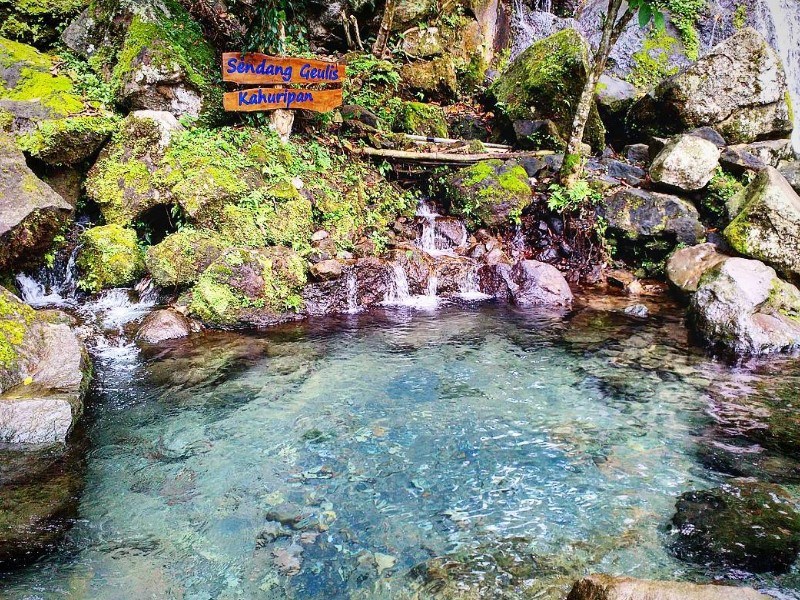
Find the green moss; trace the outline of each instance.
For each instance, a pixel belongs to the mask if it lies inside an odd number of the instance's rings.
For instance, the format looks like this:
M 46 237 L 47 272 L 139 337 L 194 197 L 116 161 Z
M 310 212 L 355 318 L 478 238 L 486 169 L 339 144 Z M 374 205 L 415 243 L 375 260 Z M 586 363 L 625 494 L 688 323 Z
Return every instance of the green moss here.
M 4 289 L 0 288 L 0 368 L 7 369 L 13 367 L 19 357 L 17 348 L 23 341 L 28 328 L 35 316 L 35 312 L 32 308 L 16 299 L 13 295 Z
M 633 54 L 633 67 L 627 78 L 628 81 L 637 87 L 644 89 L 650 89 L 662 81 L 678 72 L 678 66 L 670 66 L 670 57 L 678 43 L 678 40 L 670 36 L 664 31 L 654 31 L 644 39 L 643 46 L 641 50 Z
M 747 4 L 743 4 L 738 5 L 734 13 L 732 20 L 733 27 L 737 30 L 741 29 L 746 26 L 747 19 L 748 15 L 748 9 Z
M 225 241 L 212 231 L 196 230 L 190 228 L 167 236 L 162 242 L 147 249 L 145 263 L 148 271 L 151 275 L 155 284 L 162 287 L 177 287 L 192 284 L 207 267 L 222 254 L 227 245 Z
M 62 119 L 45 120 L 39 123 L 36 129 L 17 138 L 17 142 L 21 149 L 32 156 L 51 164 L 74 164 L 74 156 L 83 156 L 86 146 L 97 147 L 115 131 L 119 122 L 118 118 L 111 116 L 82 116 Z
M 0 131 L 10 131 L 14 121 L 14 115 L 10 112 L 4 109 L 0 108 Z
M 74 14 L 83 8 L 88 4 L 88 0 L 15 0 L 17 11 L 24 14 L 31 15 L 60 14 Z
M 145 266 L 142 252 L 138 245 L 135 231 L 115 224 L 87 229 L 80 237 L 81 246 L 77 259 L 77 265 L 81 273 L 81 278 L 79 284 L 82 289 L 93 292 L 112 287 L 120 287 L 131 284 L 145 272 Z
M 703 214 L 714 227 L 723 227 L 727 221 L 729 203 L 735 196 L 743 191 L 745 186 L 734 176 L 724 172 L 721 168 L 717 168 L 714 176 L 704 191 L 699 207 Z
M 532 196 L 527 174 L 519 164 L 505 163 L 499 160 L 490 160 L 477 163 L 458 172 L 452 176 L 446 191 L 450 195 L 452 208 L 455 213 L 465 218 L 469 226 L 476 228 L 481 226 L 498 227 L 519 219 L 522 210 L 530 204 Z
M 794 122 L 794 108 L 793 103 L 790 92 L 787 90 L 785 93 L 785 99 L 787 106 L 788 115 L 787 120 L 792 123 Z
M 448 137 L 448 131 L 444 111 L 440 106 L 418 102 L 403 102 L 397 112 L 395 123 L 396 130 L 411 134 L 435 137 Z
M 670 13 L 670 20 L 674 27 L 679 31 L 684 47 L 686 55 L 690 60 L 695 60 L 699 59 L 700 43 L 699 34 L 697 30 L 697 24 L 703 12 L 706 8 L 707 4 L 707 0 L 667 0 L 667 7 Z

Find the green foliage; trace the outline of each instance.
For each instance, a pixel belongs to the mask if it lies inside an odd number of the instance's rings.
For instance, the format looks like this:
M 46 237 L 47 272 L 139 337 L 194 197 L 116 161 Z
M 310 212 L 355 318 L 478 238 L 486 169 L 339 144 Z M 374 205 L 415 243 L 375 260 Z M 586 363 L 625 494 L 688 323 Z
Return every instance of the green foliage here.
M 547 205 L 550 210 L 562 213 L 567 212 L 572 212 L 581 209 L 587 204 L 595 204 L 601 199 L 601 195 L 591 188 L 590 184 L 586 180 L 580 179 L 569 187 L 565 187 L 559 184 L 553 184 L 549 187 L 550 195 L 547 200 Z
M 19 301 L 10 293 L 4 289 L 0 287 L 0 367 L 5 368 L 13 367 L 18 358 L 18 352 L 17 348 L 24 340 L 28 325 L 35 319 L 35 311 L 27 305 Z
M 350 60 L 347 65 L 348 75 L 343 87 L 344 103 L 361 106 L 374 112 L 389 129 L 393 127 L 403 103 L 397 94 L 401 78 L 395 64 L 389 61 L 378 59 L 371 55 L 364 54 Z
M 233 0 L 227 4 L 231 11 L 239 16 L 241 21 L 249 24 L 243 43 L 242 51 L 256 51 L 277 54 L 297 54 L 308 50 L 306 21 L 302 15 L 307 0 L 263 0 L 255 3 L 248 0 Z
M 109 108 L 113 102 L 113 93 L 111 85 L 98 75 L 88 62 L 83 60 L 67 49 L 58 49 L 58 57 L 63 61 L 61 67 L 72 80 L 76 91 L 84 96 L 87 101 Z
M 748 15 L 748 9 L 747 4 L 743 3 L 738 5 L 734 13 L 732 20 L 733 27 L 738 30 L 746 26 Z
M 665 8 L 670 12 L 672 25 L 679 31 L 688 58 L 695 60 L 699 57 L 700 45 L 700 40 L 697 28 L 698 21 L 707 5 L 707 0 L 666 0 Z
M 723 171 L 721 167 L 718 167 L 713 178 L 709 183 L 700 202 L 700 209 L 711 224 L 717 227 L 721 227 L 726 223 L 728 214 L 727 203 L 737 194 L 743 191 L 745 185 L 738 179 L 734 176 Z

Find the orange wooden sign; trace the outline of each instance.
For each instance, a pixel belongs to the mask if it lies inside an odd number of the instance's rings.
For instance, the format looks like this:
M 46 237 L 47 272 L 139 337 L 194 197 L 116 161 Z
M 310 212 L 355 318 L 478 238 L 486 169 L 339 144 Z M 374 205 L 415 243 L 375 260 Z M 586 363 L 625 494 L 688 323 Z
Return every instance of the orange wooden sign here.
M 299 109 L 320 112 L 327 112 L 343 104 L 342 88 L 324 90 L 279 88 L 257 88 L 225 93 L 223 97 L 224 110 L 243 112 L 283 109 Z
M 223 80 L 243 84 L 286 84 L 293 83 L 316 84 L 341 84 L 345 77 L 345 65 L 325 61 L 287 57 L 277 57 L 254 53 L 223 53 Z

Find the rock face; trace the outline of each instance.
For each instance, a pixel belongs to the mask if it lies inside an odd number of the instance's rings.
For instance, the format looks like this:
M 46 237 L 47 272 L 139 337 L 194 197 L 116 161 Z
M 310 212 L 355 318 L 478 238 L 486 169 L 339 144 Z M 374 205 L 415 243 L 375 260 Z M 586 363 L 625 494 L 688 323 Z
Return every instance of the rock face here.
M 759 173 L 755 180 L 745 189 L 743 196 L 738 202 L 740 211 L 723 233 L 733 249 L 744 255 L 766 262 L 782 272 L 800 277 L 800 198 L 781 174 L 775 169 L 770 167 Z
M 666 264 L 666 274 L 670 283 L 683 292 L 696 292 L 700 280 L 705 273 L 728 258 L 724 255 L 719 253 L 715 245 L 710 243 L 679 249 L 671 255 Z
M 793 129 L 785 75 L 780 59 L 760 34 L 752 29 L 746 27 L 724 41 L 695 63 L 663 82 L 633 106 L 629 115 L 629 124 L 639 132 L 655 135 L 669 135 L 702 126 L 714 126 L 731 144 L 742 143 L 763 139 L 788 137 Z
M 186 337 L 192 332 L 191 323 L 186 317 L 174 310 L 169 309 L 155 310 L 147 316 L 142 323 L 136 335 L 136 340 L 151 344 L 157 344 L 163 341 Z
M 34 263 L 50 246 L 56 233 L 72 212 L 72 207 L 46 184 L 37 178 L 27 166 L 24 157 L 9 138 L 0 134 L 0 270 Z
M 739 354 L 759 354 L 791 350 L 800 347 L 800 291 L 794 286 L 779 279 L 773 269 L 757 261 L 738 258 L 729 258 L 708 270 L 700 280 L 696 292 L 691 301 L 690 314 L 697 329 L 709 343 L 721 345 Z
M 711 180 L 718 165 L 720 154 L 719 148 L 711 142 L 693 135 L 680 135 L 669 141 L 653 161 L 650 169 L 651 181 L 686 191 L 696 191 L 705 187 Z
M 630 241 L 649 238 L 666 241 L 670 243 L 681 242 L 688 245 L 694 245 L 703 240 L 705 231 L 696 208 L 689 202 L 675 196 L 636 189 L 623 189 L 597 208 L 597 214 L 606 220 L 610 231 Z
M 785 573 L 800 553 L 800 515 L 794 509 L 788 496 L 779 486 L 750 482 L 741 480 L 711 490 L 687 492 L 678 499 L 673 519 L 674 533 L 673 551 L 681 559 L 706 565 L 744 570 L 756 573 L 767 572 Z
M 576 582 L 566 600 L 767 600 L 771 597 L 762 594 L 750 588 L 743 588 L 715 585 L 699 585 L 686 582 L 657 581 L 643 580 L 626 577 L 614 577 L 602 574 L 595 574 Z
M 512 218 L 520 216 L 522 211 L 532 202 L 532 192 L 525 169 L 514 161 L 487 160 L 456 172 L 449 181 L 452 209 L 454 213 L 464 218 L 470 226 L 477 226 L 498 227 L 508 224 Z
M 573 114 L 588 73 L 588 45 L 575 29 L 568 28 L 535 43 L 522 53 L 496 81 L 490 91 L 498 103 L 499 109 L 508 121 L 527 120 L 541 121 L 550 120 L 555 123 L 563 139 L 568 139 Z M 596 107 L 593 105 L 584 140 L 594 148 L 604 148 L 605 130 Z
M 64 442 L 82 411 L 83 394 L 88 384 L 89 363 L 87 352 L 70 327 L 68 317 L 56 311 L 35 312 L 12 294 L 0 287 L 0 395 L 0 442 L 14 444 L 48 444 Z

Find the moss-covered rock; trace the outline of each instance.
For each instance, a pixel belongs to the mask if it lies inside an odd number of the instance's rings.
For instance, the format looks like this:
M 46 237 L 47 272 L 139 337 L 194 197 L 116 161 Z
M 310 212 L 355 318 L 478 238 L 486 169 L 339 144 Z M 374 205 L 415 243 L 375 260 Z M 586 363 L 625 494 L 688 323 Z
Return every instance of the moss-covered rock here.
M 28 332 L 29 327 L 35 319 L 35 311 L 29 306 L 21 301 L 5 289 L 0 287 L 0 392 L 5 390 L 21 382 L 22 378 L 18 373 L 20 358 L 20 349 Z
M 206 323 L 217 327 L 257 326 L 268 326 L 292 318 L 295 312 L 302 307 L 301 291 L 306 282 L 306 263 L 298 254 L 287 248 L 275 247 L 261 250 L 237 248 L 230 249 L 205 270 L 192 290 L 190 311 Z
M 402 67 L 400 73 L 404 85 L 409 91 L 421 93 L 428 99 L 454 99 L 458 92 L 458 77 L 454 58 L 448 55 L 428 61 L 419 61 L 407 64 Z
M 147 249 L 145 263 L 148 271 L 151 275 L 155 284 L 162 287 L 178 287 L 194 283 L 202 272 L 222 254 L 227 245 L 225 241 L 212 231 L 191 229 L 186 229 L 168 236 L 160 243 Z
M 29 169 L 22 154 L 9 137 L 0 133 L 0 269 L 4 270 L 27 266 L 35 266 L 45 252 L 51 245 L 55 235 L 72 213 L 72 207 Z
M 417 102 L 404 102 L 396 113 L 395 127 L 398 131 L 411 134 L 434 137 L 448 138 L 448 131 L 444 111 L 440 106 L 436 105 Z
M 50 118 L 61 118 L 79 114 L 87 108 L 81 96 L 75 91 L 72 80 L 66 75 L 59 72 L 56 58 L 42 53 L 30 46 L 0 37 L 0 108 L 13 115 L 12 130 L 28 130 L 37 121 Z
M 121 287 L 134 283 L 146 270 L 142 251 L 139 246 L 135 231 L 115 224 L 89 228 L 80 237 L 81 246 L 77 258 L 77 263 L 81 276 L 79 284 L 81 288 L 91 292 L 98 292 L 104 288 Z
M 487 160 L 453 173 L 448 183 L 448 192 L 452 211 L 466 220 L 468 225 L 473 228 L 484 226 L 495 228 L 510 224 L 519 220 L 522 212 L 532 201 L 532 191 L 525 169 L 515 161 Z
M 73 166 L 82 162 L 95 155 L 102 145 L 107 141 L 118 125 L 118 118 L 111 116 L 79 116 L 70 118 L 41 121 L 35 129 L 18 137 L 17 144 L 29 155 L 51 166 Z
M 579 32 L 570 27 L 533 44 L 511 63 L 509 67 L 493 84 L 490 91 L 497 103 L 498 112 L 509 122 L 520 120 L 552 120 L 557 126 L 562 138 L 568 139 L 574 113 L 587 78 L 589 68 L 587 44 Z M 605 141 L 605 130 L 594 103 L 583 140 L 596 149 L 603 149 Z

